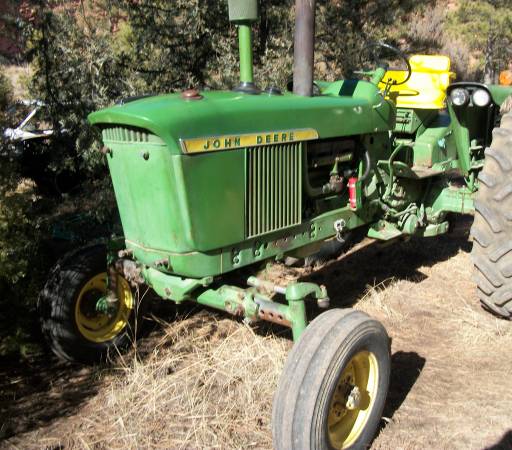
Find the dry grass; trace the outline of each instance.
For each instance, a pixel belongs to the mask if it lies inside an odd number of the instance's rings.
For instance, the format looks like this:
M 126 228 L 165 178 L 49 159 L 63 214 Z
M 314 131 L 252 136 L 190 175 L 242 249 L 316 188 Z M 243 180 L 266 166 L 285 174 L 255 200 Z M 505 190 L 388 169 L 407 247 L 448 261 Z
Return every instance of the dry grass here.
M 165 325 L 160 335 L 153 338 L 155 348 L 141 359 L 128 356 L 118 358 L 118 366 L 113 373 L 105 374 L 101 394 L 91 400 L 72 421 L 60 423 L 53 434 L 43 430 L 35 433 L 23 445 L 48 447 L 129 449 L 152 448 L 166 449 L 217 448 L 271 448 L 270 430 L 271 400 L 288 347 L 287 341 L 257 335 L 248 327 L 227 319 L 217 321 L 209 314 L 200 314 L 173 324 Z M 64 426 L 67 432 L 61 435 Z
M 400 299 L 403 287 L 407 282 L 392 278 L 383 281 L 377 285 L 369 286 L 366 292 L 358 303 L 358 308 L 371 314 L 376 310 L 380 311 L 387 319 L 388 322 L 395 328 L 400 326 L 408 317 L 407 309 L 403 307 L 402 303 L 399 299 L 396 305 L 391 306 L 389 302 L 391 298 L 396 298 Z
M 313 271 L 275 266 L 266 269 L 264 276 L 276 280 L 311 279 L 328 284 L 334 302 L 348 299 L 384 323 L 392 339 L 392 378 L 383 427 L 371 448 L 388 450 L 433 449 L 484 449 L 497 445 L 494 450 L 512 448 L 512 391 L 509 383 L 512 370 L 512 325 L 485 313 L 476 302 L 467 243 L 467 228 L 459 234 L 435 240 L 414 241 L 383 249 L 366 243 L 340 260 Z M 288 339 L 252 329 L 219 314 L 204 311 L 162 327 L 151 336 L 140 342 L 136 358 L 132 354 L 119 358 L 115 369 L 93 373 L 99 380 L 98 389 L 68 414 L 27 430 L 3 443 L 9 448 L 121 449 L 164 448 L 168 449 L 233 448 L 271 448 L 270 418 L 272 398 L 290 343 Z

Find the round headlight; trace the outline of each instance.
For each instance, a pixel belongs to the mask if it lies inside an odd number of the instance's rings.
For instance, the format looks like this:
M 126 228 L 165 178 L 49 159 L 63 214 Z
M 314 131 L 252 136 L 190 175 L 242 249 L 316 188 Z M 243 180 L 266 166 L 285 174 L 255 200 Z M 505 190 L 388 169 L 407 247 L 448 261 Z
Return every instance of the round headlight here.
M 483 89 L 477 89 L 473 94 L 472 99 L 474 104 L 479 107 L 484 107 L 490 104 L 491 99 L 490 95 L 487 90 Z
M 462 88 L 456 88 L 451 92 L 450 96 L 452 103 L 456 106 L 462 106 L 468 103 L 469 99 L 469 94 L 467 90 Z

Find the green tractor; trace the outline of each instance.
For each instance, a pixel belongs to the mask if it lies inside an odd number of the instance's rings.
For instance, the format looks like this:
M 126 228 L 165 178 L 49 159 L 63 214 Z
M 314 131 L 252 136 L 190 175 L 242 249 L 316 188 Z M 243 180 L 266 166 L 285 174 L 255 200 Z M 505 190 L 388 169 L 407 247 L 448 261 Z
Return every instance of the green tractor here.
M 232 91 L 200 91 L 191 89 L 175 94 L 132 99 L 89 115 L 90 122 L 100 129 L 125 236 L 78 250 L 64 257 L 53 270 L 39 300 L 44 332 L 55 354 L 70 360 L 88 362 L 104 359 L 109 352 L 130 342 L 137 317 L 137 292 L 146 285 L 162 298 L 177 303 L 194 302 L 244 318 L 245 322 L 266 321 L 291 328 L 295 344 L 287 360 L 273 403 L 273 438 L 276 449 L 356 449 L 368 447 L 377 429 L 386 399 L 390 374 L 390 341 L 383 326 L 363 313 L 349 309 L 328 309 L 309 323 L 305 303 L 313 300 L 318 308 L 329 308 L 329 296 L 324 286 L 301 282 L 280 286 L 255 277 L 247 278 L 247 287 L 227 284 L 225 275 L 264 261 L 312 255 L 325 243 L 340 241 L 352 230 L 365 230 L 368 236 L 384 242 L 411 236 L 433 237 L 449 231 L 449 214 L 475 214 L 473 258 L 479 297 L 485 307 L 500 317 L 512 317 L 512 114 L 501 114 L 500 107 L 512 89 L 475 83 L 453 83 L 448 57 L 417 55 L 410 58 L 387 44 L 373 44 L 374 68 L 360 71 L 361 78 L 326 82 L 313 80 L 315 0 L 297 0 L 293 92 L 273 88 L 261 90 L 254 84 L 251 43 L 251 24 L 259 18 L 257 0 L 229 0 L 230 19 L 239 29 L 241 84 Z M 384 48 L 403 62 L 403 70 L 392 69 L 377 54 Z

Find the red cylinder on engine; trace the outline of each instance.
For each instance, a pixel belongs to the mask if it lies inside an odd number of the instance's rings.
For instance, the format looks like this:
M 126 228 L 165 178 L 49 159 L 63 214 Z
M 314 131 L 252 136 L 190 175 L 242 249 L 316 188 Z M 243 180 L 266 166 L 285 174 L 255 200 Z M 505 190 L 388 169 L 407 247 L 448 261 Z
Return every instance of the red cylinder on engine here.
M 353 209 L 357 209 L 357 186 L 358 178 L 356 177 L 352 177 L 348 179 L 349 200 L 350 208 Z

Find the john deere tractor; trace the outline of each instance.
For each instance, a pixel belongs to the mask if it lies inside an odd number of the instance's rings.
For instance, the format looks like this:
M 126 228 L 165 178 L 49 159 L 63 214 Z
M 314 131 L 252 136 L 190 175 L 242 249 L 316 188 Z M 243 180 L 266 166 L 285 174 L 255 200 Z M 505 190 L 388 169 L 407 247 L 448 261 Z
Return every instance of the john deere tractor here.
M 162 298 L 176 303 L 193 302 L 245 318 L 246 323 L 266 321 L 291 328 L 295 344 L 287 360 L 275 398 L 273 412 L 273 438 L 276 449 L 359 449 L 368 447 L 378 426 L 386 398 L 390 375 L 390 342 L 384 327 L 364 313 L 350 309 L 329 309 L 329 297 L 325 287 L 299 281 L 283 287 L 252 276 L 245 286 L 226 284 L 226 274 L 266 261 L 314 254 L 324 242 L 342 241 L 351 230 L 367 230 L 368 237 L 386 242 L 409 236 L 435 237 L 449 231 L 448 214 L 475 214 L 473 256 L 479 298 L 486 309 L 506 319 L 512 317 L 512 114 L 500 114 L 500 106 L 512 92 L 512 88 L 468 82 L 454 83 L 448 57 L 436 55 L 405 56 L 399 49 L 383 43 L 371 44 L 369 54 L 375 55 L 373 67 L 361 67 L 358 78 L 329 82 L 313 80 L 315 0 L 296 1 L 293 90 L 259 89 L 253 79 L 251 26 L 258 18 L 257 0 L 229 0 L 229 15 L 239 32 L 241 81 L 235 89 L 223 91 L 186 90 L 180 93 L 128 100 L 89 115 L 90 122 L 100 130 L 125 235 L 104 244 L 82 248 L 63 258 L 53 270 L 39 300 L 44 332 L 55 353 L 66 359 L 85 362 L 102 360 L 113 349 L 127 344 L 134 332 L 139 288 L 147 285 Z M 328 310 L 309 323 L 305 305 L 309 300 Z M 383 50 L 393 55 L 389 60 L 379 56 Z

